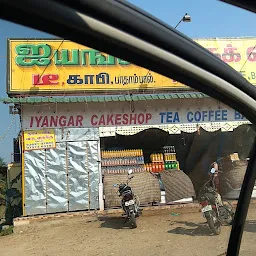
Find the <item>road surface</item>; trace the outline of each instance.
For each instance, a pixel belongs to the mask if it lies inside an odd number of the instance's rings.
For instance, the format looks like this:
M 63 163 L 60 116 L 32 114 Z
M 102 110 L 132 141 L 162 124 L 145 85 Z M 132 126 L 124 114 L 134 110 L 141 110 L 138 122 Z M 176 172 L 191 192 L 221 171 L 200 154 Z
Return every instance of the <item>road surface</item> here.
M 66 218 L 55 220 L 34 223 L 26 226 L 19 227 L 16 233 L 12 235 L 4 237 L 0 237 L 0 255 L 5 256 L 30 256 L 34 255 L 41 256 L 111 256 L 127 254 L 133 256 L 140 256 L 145 255 L 149 256 L 162 255 L 187 256 L 187 255 L 204 256 L 216 256 L 225 252 L 226 250 L 231 227 L 227 226 L 223 227 L 221 235 L 217 236 L 212 235 L 200 212 L 191 212 L 187 209 L 171 211 L 172 210 L 145 212 L 138 220 L 138 229 L 129 229 L 124 223 L 124 219 L 117 215 L 109 217 L 86 217 Z M 252 206 L 250 209 L 241 249 L 241 255 L 256 255 L 256 207 Z

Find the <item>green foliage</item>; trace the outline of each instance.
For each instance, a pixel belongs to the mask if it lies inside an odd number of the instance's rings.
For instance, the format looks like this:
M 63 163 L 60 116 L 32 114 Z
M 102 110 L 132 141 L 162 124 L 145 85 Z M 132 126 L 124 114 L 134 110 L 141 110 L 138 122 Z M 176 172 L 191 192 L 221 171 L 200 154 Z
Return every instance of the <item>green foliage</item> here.
M 4 216 L 0 216 L 0 219 L 5 217 L 5 224 L 13 225 L 13 219 L 22 215 L 22 195 L 18 189 L 14 188 L 13 189 L 13 185 L 17 183 L 21 178 L 21 171 L 10 183 L 10 188 L 7 187 L 7 180 L 5 179 L 0 179 L 0 205 L 4 206 L 5 208 L 4 212 Z M 1 159 L 0 161 L 0 166 L 1 164 Z
M 13 219 L 22 215 L 22 194 L 15 188 L 11 188 L 6 191 L 6 197 L 7 201 L 5 214 L 5 218 L 6 222 L 5 223 L 10 225 L 13 224 Z
M 0 168 L 6 167 L 7 166 L 3 158 L 1 156 L 0 158 Z
M 8 229 L 0 230 L 0 236 L 4 236 L 9 235 L 13 233 L 13 226 L 10 226 Z
M 5 179 L 0 179 L 0 205 L 4 205 L 5 203 L 6 197 L 7 187 L 7 183 Z

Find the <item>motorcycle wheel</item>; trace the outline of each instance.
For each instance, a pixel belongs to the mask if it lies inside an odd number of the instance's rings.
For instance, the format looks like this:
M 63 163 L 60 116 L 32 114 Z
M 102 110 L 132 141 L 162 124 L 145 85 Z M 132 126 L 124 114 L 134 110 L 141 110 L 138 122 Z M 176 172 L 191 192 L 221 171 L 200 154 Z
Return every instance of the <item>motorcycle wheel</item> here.
M 211 215 L 206 216 L 207 222 L 211 230 L 214 234 L 215 235 L 219 235 L 221 231 L 221 226 L 219 222 L 218 221 L 214 222 L 214 217 L 216 217 L 216 213 L 213 211 Z
M 135 212 L 136 211 L 135 217 L 140 217 L 138 216 L 142 215 L 142 212 L 140 208 L 138 207 L 140 207 L 140 203 L 139 199 L 137 195 L 134 195 L 135 205 L 135 210 L 136 208 Z
M 233 208 L 230 202 L 228 201 L 223 201 L 223 205 L 227 212 L 229 216 L 229 217 L 226 221 L 226 222 L 228 225 L 232 225 L 233 223 L 234 215 Z
M 130 217 L 131 228 L 137 228 L 136 217 L 135 218 L 135 213 L 132 213 Z
M 233 223 L 234 216 L 234 212 L 229 210 L 228 208 L 224 206 L 225 207 L 227 212 L 228 212 L 229 217 L 226 221 L 226 222 L 228 225 L 232 225 Z

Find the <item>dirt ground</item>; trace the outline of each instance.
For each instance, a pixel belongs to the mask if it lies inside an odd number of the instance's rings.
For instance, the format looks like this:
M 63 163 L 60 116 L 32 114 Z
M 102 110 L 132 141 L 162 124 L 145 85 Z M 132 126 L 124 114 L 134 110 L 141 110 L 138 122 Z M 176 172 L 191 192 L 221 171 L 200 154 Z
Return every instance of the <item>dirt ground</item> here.
M 200 212 L 194 212 L 192 213 L 187 210 L 167 210 L 159 212 L 154 211 L 145 213 L 138 220 L 138 229 L 131 229 L 124 224 L 124 219 L 117 215 L 106 217 L 78 217 L 39 222 L 17 228 L 15 234 L 4 237 L 0 237 L 0 255 L 5 256 L 29 256 L 33 255 L 42 256 L 94 256 L 98 255 L 105 256 L 125 254 L 135 256 L 169 255 L 180 256 L 189 255 L 202 256 L 200 255 L 215 256 L 220 255 L 226 251 L 229 236 L 231 227 L 224 226 L 220 235 L 216 236 L 211 235 L 208 227 Z M 240 255 L 256 255 L 256 207 L 253 205 L 250 209 L 247 223 L 244 234 Z

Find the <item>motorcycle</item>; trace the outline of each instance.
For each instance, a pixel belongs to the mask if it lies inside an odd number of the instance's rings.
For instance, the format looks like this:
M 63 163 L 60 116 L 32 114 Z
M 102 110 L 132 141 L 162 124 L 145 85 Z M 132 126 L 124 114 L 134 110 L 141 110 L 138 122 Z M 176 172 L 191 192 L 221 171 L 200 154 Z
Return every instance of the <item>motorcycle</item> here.
M 228 201 L 224 201 L 222 200 L 220 195 L 215 188 L 213 180 L 211 179 L 205 184 L 204 185 L 200 192 L 199 201 L 200 204 L 202 208 L 201 210 L 203 214 L 207 221 L 208 225 L 211 230 L 215 235 L 219 235 L 221 231 L 221 226 L 225 224 L 230 225 L 232 224 L 234 216 L 234 212 L 233 211 L 232 206 Z
M 126 216 L 126 221 L 129 221 L 131 225 L 131 228 L 135 228 L 137 227 L 136 218 L 140 216 L 141 215 L 141 211 L 139 208 L 139 198 L 133 192 L 130 186 L 129 187 L 129 182 L 131 181 L 134 176 L 129 176 L 132 174 L 132 170 L 128 170 L 128 178 L 126 182 L 126 183 L 115 184 L 112 186 L 117 187 L 118 185 L 118 189 L 119 197 L 121 197 L 121 205 L 125 213 L 124 215 Z

